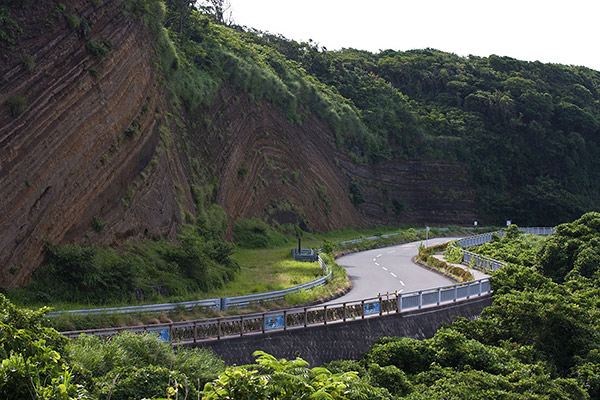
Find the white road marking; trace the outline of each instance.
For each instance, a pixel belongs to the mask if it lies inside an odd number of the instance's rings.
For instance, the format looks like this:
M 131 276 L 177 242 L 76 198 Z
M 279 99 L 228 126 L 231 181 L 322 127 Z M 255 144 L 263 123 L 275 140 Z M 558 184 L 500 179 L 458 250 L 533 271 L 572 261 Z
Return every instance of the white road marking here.
M 387 271 L 388 269 L 386 267 L 382 266 L 383 269 Z
M 382 256 L 382 254 L 380 254 L 376 256 L 378 258 Z
M 387 254 L 391 254 L 395 253 L 395 250 L 387 252 Z
M 398 278 L 396 277 L 398 276 L 393 273 L 389 273 L 395 278 Z
M 401 289 L 396 292 L 400 293 L 403 292 L 403 289 Z
M 405 286 L 405 283 L 401 280 L 399 281 L 402 286 Z
M 373 261 L 376 261 L 378 259 L 374 258 Z
M 375 265 L 379 266 L 380 264 L 376 262 L 375 261 Z

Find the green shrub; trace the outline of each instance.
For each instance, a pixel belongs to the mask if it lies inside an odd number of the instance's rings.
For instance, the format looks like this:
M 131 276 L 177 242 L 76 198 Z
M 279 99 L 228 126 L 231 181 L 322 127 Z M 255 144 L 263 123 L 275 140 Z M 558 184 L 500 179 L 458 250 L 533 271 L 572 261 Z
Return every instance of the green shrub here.
M 67 14 L 66 13 L 65 18 L 69 27 L 70 28 L 74 30 L 78 29 L 80 27 L 81 21 L 79 17 L 77 15 L 73 14 Z
M 282 234 L 276 231 L 264 221 L 257 218 L 251 219 L 239 219 L 234 225 L 234 240 L 238 246 L 246 248 L 263 248 L 279 244 L 283 244 L 287 242 L 287 238 Z
M 370 379 L 370 383 L 376 386 L 386 388 L 393 396 L 403 396 L 411 391 L 412 385 L 404 372 L 393 365 L 390 365 L 382 367 L 377 364 L 369 364 L 368 374 Z
M 49 245 L 48 250 L 49 262 L 35 271 L 30 290 L 57 300 L 70 301 L 85 301 L 95 303 L 103 303 L 113 300 L 118 300 L 130 298 L 135 287 L 135 278 L 140 267 L 132 260 L 127 260 L 117 254 L 114 250 L 74 244 L 61 247 Z
M 133 126 L 129 126 L 124 132 L 124 135 L 128 138 L 130 139 L 136 136 L 140 133 L 139 129 Z
M 34 57 L 30 56 L 32 55 L 27 54 L 23 53 L 25 54 L 21 54 L 21 61 L 24 67 L 29 73 L 33 73 L 35 68 L 36 63 Z
M 462 262 L 463 258 L 463 253 L 461 249 L 453 242 L 448 245 L 445 250 L 444 255 L 445 259 L 450 263 L 457 264 Z
M 351 202 L 355 205 L 357 205 L 365 202 L 364 194 L 361 186 L 359 181 L 356 180 L 352 180 L 350 184 L 350 196 Z
M 92 40 L 90 40 L 86 43 L 85 47 L 89 54 L 93 56 L 93 57 L 97 59 L 101 59 L 109 54 L 109 49 L 108 49 L 102 44 Z
M 6 106 L 7 104 L 11 116 L 16 117 L 25 111 L 28 106 L 27 99 L 22 95 L 17 95 L 10 98 L 6 101 Z
M 96 216 L 93 216 L 92 221 L 92 226 L 94 230 L 95 231 L 99 233 L 104 231 L 106 224 L 102 219 Z
M 161 341 L 153 334 L 134 334 L 127 331 L 113 337 L 103 340 L 93 336 L 82 336 L 67 345 L 67 358 L 82 381 L 92 388 L 95 395 L 101 398 L 110 397 L 114 399 L 135 399 L 155 397 L 168 397 L 168 388 L 178 391 L 181 398 L 185 398 L 185 393 L 193 394 L 192 398 L 197 398 L 197 392 L 206 383 L 216 378 L 218 374 L 224 370 L 224 363 L 209 350 L 180 348 L 175 352 L 169 343 Z
M 238 178 L 242 179 L 242 178 L 246 176 L 248 172 L 248 168 L 245 166 L 243 165 L 238 168 Z

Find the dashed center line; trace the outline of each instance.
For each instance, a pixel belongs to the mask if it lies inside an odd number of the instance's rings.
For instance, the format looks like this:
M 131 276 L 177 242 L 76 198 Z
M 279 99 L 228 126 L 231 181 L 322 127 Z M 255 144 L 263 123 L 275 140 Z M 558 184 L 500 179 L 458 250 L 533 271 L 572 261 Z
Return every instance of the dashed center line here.
M 376 262 L 375 261 L 375 265 L 379 266 L 380 264 Z
M 405 283 L 401 280 L 399 281 L 402 286 L 405 286 Z
M 387 252 L 387 254 L 391 254 L 395 253 L 395 250 Z
M 395 278 L 398 278 L 396 277 L 398 276 L 393 273 L 389 273 Z
M 374 258 L 373 260 L 374 262 L 377 261 L 377 258 Z
M 380 254 L 375 257 L 378 258 L 382 256 L 382 254 Z
M 387 268 L 382 266 L 383 269 L 387 271 L 388 269 Z

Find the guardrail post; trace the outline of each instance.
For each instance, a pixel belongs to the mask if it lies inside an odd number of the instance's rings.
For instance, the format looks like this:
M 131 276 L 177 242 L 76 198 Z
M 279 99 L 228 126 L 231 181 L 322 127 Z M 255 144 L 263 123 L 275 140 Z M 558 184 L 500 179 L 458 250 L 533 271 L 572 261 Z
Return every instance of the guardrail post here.
M 441 303 L 441 287 L 438 287 L 437 292 L 438 296 L 437 297 L 437 305 L 439 306 Z
M 383 310 L 383 305 L 382 298 L 380 295 L 379 300 L 379 315 L 382 316 Z
M 327 323 L 327 305 L 325 305 L 324 308 L 324 325 L 328 324 Z
M 217 321 L 217 339 L 220 340 L 221 336 L 221 319 L 220 317 Z
M 243 336 L 244 331 L 243 326 L 243 316 L 241 316 L 240 319 L 240 336 Z
M 402 294 L 399 294 L 397 297 L 397 313 L 401 313 L 402 311 Z
M 453 302 L 455 303 L 457 301 L 458 295 L 458 286 L 456 283 L 454 286 L 454 291 Z
M 418 304 L 418 309 L 421 309 L 422 307 L 422 291 L 419 291 Z
M 193 325 L 193 343 L 196 343 L 197 341 L 197 322 L 195 321 Z
M 365 318 L 364 309 L 364 300 L 361 300 L 361 318 L 363 319 Z
M 346 322 L 346 304 L 344 301 L 343 306 L 343 322 Z
M 470 291 L 471 293 L 470 284 L 468 283 L 466 283 L 467 290 L 467 294 L 466 299 L 469 299 L 470 297 Z
M 482 294 L 482 280 L 479 280 L 479 292 L 478 296 L 481 296 Z
M 308 314 L 307 314 L 308 312 L 306 306 L 304 309 L 304 327 L 307 327 L 308 318 Z
M 287 311 L 285 310 L 283 311 L 284 323 L 284 331 L 287 330 Z
M 262 315 L 262 332 L 264 335 L 265 331 L 266 315 L 264 312 Z

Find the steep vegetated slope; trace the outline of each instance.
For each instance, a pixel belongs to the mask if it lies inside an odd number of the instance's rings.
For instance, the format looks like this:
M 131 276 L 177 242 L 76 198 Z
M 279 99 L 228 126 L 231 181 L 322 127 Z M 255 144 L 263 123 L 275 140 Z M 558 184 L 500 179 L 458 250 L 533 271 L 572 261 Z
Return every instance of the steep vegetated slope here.
M 352 50 L 331 53 L 314 45 L 220 24 L 218 13 L 199 12 L 183 2 L 155 0 L 67 1 L 45 0 L 35 6 L 22 0 L 6 0 L 1 7 L 0 112 L 0 286 L 23 285 L 45 257 L 47 244 L 77 243 L 121 246 L 129 240 L 174 239 L 187 222 L 199 230 L 216 202 L 225 210 L 229 236 L 237 219 L 256 217 L 313 230 L 373 224 L 432 223 L 470 223 L 477 217 L 494 223 L 511 216 L 520 223 L 550 223 L 598 205 L 598 93 L 598 73 L 586 69 L 523 62 L 499 57 L 466 59 L 435 51 L 365 53 Z

